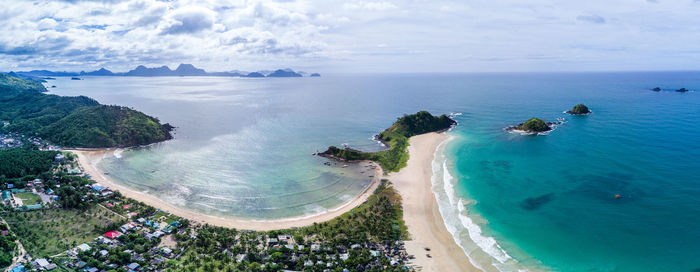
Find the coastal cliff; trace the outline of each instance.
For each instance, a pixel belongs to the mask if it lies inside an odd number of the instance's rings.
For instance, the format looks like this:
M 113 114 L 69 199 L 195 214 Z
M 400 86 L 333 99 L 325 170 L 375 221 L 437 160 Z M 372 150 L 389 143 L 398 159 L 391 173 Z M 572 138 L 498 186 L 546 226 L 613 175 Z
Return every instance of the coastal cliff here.
M 408 154 L 406 150 L 409 138 L 416 135 L 446 130 L 457 123 L 446 115 L 434 116 L 426 111 L 421 111 L 414 114 L 402 116 L 390 127 L 377 135 L 377 139 L 390 147 L 385 150 L 377 152 L 365 152 L 349 148 L 339 148 L 332 145 L 325 151 L 317 155 L 329 158 L 351 161 L 364 160 L 370 160 L 378 162 L 388 172 L 397 171 L 405 166 L 408 159 Z

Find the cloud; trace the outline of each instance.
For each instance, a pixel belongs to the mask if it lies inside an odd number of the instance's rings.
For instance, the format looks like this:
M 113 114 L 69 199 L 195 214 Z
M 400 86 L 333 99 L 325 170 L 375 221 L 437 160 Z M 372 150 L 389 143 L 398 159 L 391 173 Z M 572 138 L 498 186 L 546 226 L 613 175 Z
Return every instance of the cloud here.
M 384 1 L 359 1 L 357 2 L 346 3 L 342 5 L 344 9 L 353 10 L 357 10 L 378 11 L 383 11 L 390 10 L 398 8 L 397 6 L 390 2 Z
M 216 15 L 214 11 L 203 7 L 192 6 L 188 7 L 183 7 L 173 11 L 172 13 L 166 15 L 165 21 L 159 26 L 161 34 L 181 34 L 196 33 L 213 27 Z
M 58 24 L 57 21 L 51 18 L 44 18 L 39 21 L 37 27 L 38 25 L 38 29 L 42 30 L 51 29 L 55 28 Z
M 238 69 L 250 70 L 292 67 L 306 70 L 337 71 L 508 71 L 624 69 L 696 69 L 700 59 L 696 44 L 700 43 L 699 0 L 646 2 L 637 0 L 590 0 L 584 5 L 553 0 L 509 1 L 475 0 L 435 0 L 430 2 L 407 0 L 230 0 L 96 0 L 50 1 L 19 0 L 2 2 L 0 15 L 0 71 L 41 68 L 64 70 L 86 70 L 106 67 L 111 70 L 124 71 L 140 64 L 149 66 L 176 65 L 181 62 L 194 64 L 211 71 Z
M 586 22 L 598 24 L 602 24 L 606 23 L 606 19 L 598 15 L 580 15 L 576 17 L 577 20 Z
M 4 44 L 0 44 L 0 54 L 13 55 L 23 55 L 42 54 L 54 52 L 67 48 L 73 41 L 65 35 L 53 32 L 44 32 L 35 39 L 21 42 L 21 43 L 13 45 L 8 43 Z

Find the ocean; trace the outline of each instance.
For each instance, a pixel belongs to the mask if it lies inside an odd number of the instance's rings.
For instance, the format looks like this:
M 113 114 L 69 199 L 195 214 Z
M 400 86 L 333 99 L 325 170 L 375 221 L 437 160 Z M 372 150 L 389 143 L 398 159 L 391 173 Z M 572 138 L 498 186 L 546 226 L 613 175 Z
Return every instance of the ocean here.
M 264 220 L 307 215 L 334 208 L 361 192 L 369 183 L 369 177 L 355 166 L 327 165 L 312 153 L 343 143 L 364 150 L 379 150 L 383 147 L 371 138 L 402 115 L 425 109 L 435 114 L 454 114 L 459 124 L 435 153 L 433 187 L 447 227 L 474 262 L 487 270 L 572 271 L 698 271 L 700 267 L 700 128 L 700 94 L 673 92 L 681 87 L 700 91 L 700 72 L 641 72 L 635 73 L 405 74 L 363 75 L 326 75 L 320 78 L 284 78 L 252 79 L 216 77 L 87 77 L 80 81 L 59 78 L 47 84 L 58 86 L 49 92 L 62 95 L 86 95 L 106 104 L 125 105 L 154 116 L 177 127 L 174 140 L 132 150 L 119 150 L 98 165 L 114 180 L 180 206 L 210 214 Z M 547 135 L 523 135 L 503 130 L 532 117 L 565 122 Z M 594 113 L 575 117 L 562 112 L 584 102 Z M 665 90 L 658 92 L 648 90 L 658 86 Z

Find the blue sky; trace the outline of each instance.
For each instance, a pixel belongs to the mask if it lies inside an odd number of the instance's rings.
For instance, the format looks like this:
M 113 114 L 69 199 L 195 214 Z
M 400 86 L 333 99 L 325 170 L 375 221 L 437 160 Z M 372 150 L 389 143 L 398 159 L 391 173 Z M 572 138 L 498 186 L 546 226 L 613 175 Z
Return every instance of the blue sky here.
M 700 0 L 615 0 L 564 1 L 544 0 L 518 1 L 479 0 L 450 1 L 446 0 L 423 1 L 383 0 L 335 1 L 331 0 L 305 1 L 284 0 L 270 1 L 177 0 L 173 1 L 143 0 L 102 0 L 26 1 L 4 1 L 0 14 L 0 65 L 2 71 L 45 68 L 56 70 L 93 70 L 105 67 L 114 71 L 124 71 L 141 64 L 152 66 L 168 65 L 174 68 L 178 63 L 191 63 L 210 71 L 253 70 L 289 67 L 302 70 L 326 72 L 467 72 L 699 70 L 700 63 Z

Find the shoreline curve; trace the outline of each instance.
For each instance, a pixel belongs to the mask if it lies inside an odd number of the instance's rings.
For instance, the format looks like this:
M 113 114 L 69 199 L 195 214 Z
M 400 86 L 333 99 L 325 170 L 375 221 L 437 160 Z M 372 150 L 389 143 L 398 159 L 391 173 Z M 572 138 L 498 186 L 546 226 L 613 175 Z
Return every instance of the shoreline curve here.
M 317 223 L 326 222 L 351 210 L 363 203 L 372 195 L 379 184 L 383 174 L 381 166 L 374 162 L 364 161 L 359 163 L 371 163 L 376 166 L 374 177 L 368 186 L 359 194 L 350 200 L 320 213 L 277 219 L 256 219 L 238 218 L 230 216 L 210 215 L 190 210 L 167 202 L 153 195 L 135 190 L 125 185 L 120 184 L 107 177 L 97 168 L 97 164 L 105 155 L 113 153 L 116 149 L 110 148 L 106 149 L 63 149 L 77 155 L 80 166 L 86 174 L 98 183 L 120 193 L 124 196 L 130 198 L 189 220 L 194 224 L 208 224 L 218 226 L 245 230 L 264 231 L 276 230 L 308 226 Z

